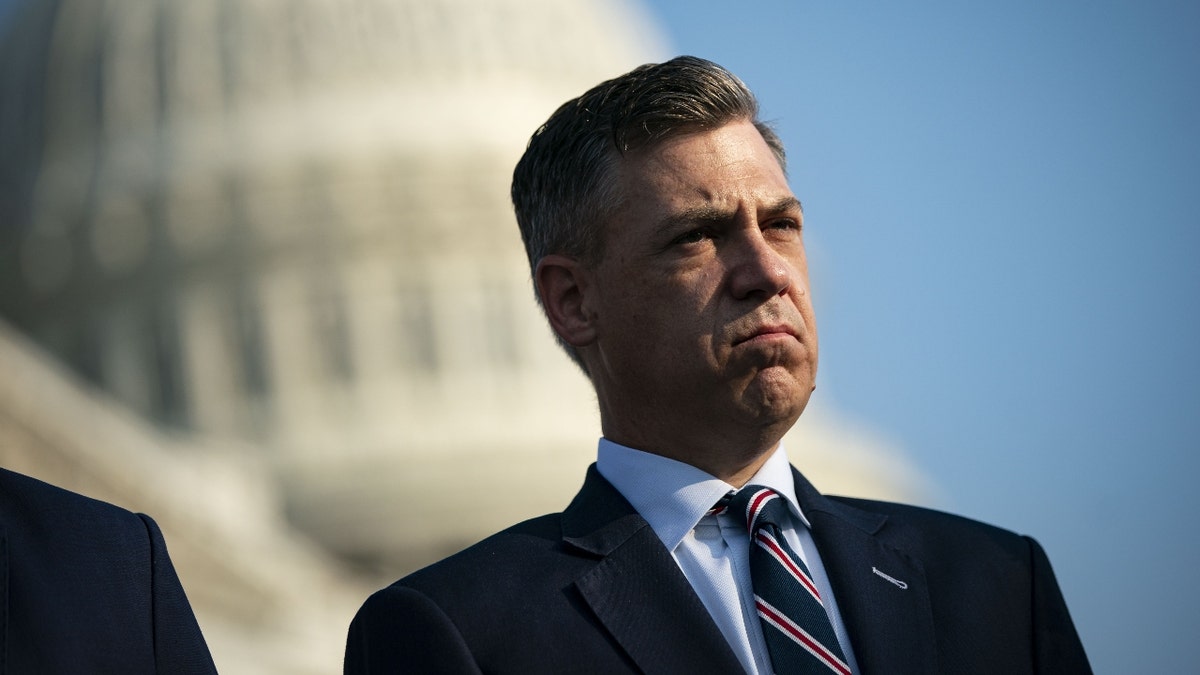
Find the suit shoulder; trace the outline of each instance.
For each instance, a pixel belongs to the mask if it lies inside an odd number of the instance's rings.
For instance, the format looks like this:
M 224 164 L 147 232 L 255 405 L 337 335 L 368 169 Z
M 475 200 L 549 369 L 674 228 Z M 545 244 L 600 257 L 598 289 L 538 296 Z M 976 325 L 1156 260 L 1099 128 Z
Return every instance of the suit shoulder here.
M 397 581 L 394 585 L 419 586 L 431 583 L 448 576 L 461 580 L 466 575 L 489 575 L 504 574 L 526 565 L 533 559 L 554 555 L 562 543 L 561 513 L 542 516 L 521 522 L 494 534 L 458 552 L 417 571 Z
M 99 571 L 148 585 L 155 561 L 168 565 L 162 536 L 153 520 L 113 504 L 79 494 L 24 475 L 0 469 L 0 526 L 12 552 L 11 565 L 24 567 L 45 579 L 69 577 L 81 573 L 93 575 Z
M 1031 538 L 1001 527 L 963 516 L 930 508 L 900 503 L 845 497 L 829 497 L 835 502 L 866 512 L 886 516 L 887 529 L 895 536 L 902 537 L 911 543 L 920 543 L 927 547 L 965 549 L 982 546 L 998 548 L 1023 559 L 1029 555 L 1031 546 L 1037 546 Z
M 493 600 L 536 596 L 561 587 L 580 563 L 578 556 L 565 550 L 562 543 L 561 514 L 550 514 L 522 522 L 496 533 L 461 551 L 407 575 L 373 595 L 364 605 L 364 611 L 371 612 L 370 605 L 380 608 L 400 602 L 410 604 L 418 599 L 413 592 L 453 613 L 454 608 L 477 606 L 482 597 Z
M 932 508 L 910 504 L 853 497 L 830 496 L 829 499 L 861 510 L 884 515 L 916 520 L 940 523 L 949 526 L 958 526 L 968 528 L 981 528 L 994 530 L 1000 532 L 1009 532 L 1002 528 L 968 517 Z
M 449 557 L 417 571 L 370 595 L 355 615 L 348 632 L 344 669 L 346 673 L 407 672 L 491 672 L 485 664 L 505 664 L 504 672 L 564 672 L 545 663 L 555 652 L 559 633 L 539 619 L 544 615 L 578 616 L 583 613 L 563 611 L 563 603 L 571 604 L 571 594 L 564 592 L 578 573 L 578 558 L 563 550 L 559 513 L 523 522 L 497 533 Z
M 1033 672 L 1092 673 L 1046 553 L 1032 537 L 965 517 L 919 506 L 852 498 L 831 497 L 828 509 L 870 531 L 874 539 L 915 564 L 922 572 L 936 625 L 947 627 L 943 634 L 955 636 L 944 644 L 943 666 L 956 663 L 951 672 L 974 672 L 982 670 L 980 656 L 986 654 L 1013 660 L 1006 665 L 988 660 L 986 672 Z M 1005 649 L 1002 654 L 993 650 L 999 645 L 1022 645 L 1022 650 Z
M 80 494 L 31 477 L 5 469 L 0 469 L 0 512 L 4 512 L 6 524 L 15 524 L 39 531 L 52 531 L 63 527 L 75 529 L 84 527 L 109 531 L 124 531 L 137 534 L 142 538 L 146 537 L 148 525 L 145 516 L 141 516 L 119 506 Z

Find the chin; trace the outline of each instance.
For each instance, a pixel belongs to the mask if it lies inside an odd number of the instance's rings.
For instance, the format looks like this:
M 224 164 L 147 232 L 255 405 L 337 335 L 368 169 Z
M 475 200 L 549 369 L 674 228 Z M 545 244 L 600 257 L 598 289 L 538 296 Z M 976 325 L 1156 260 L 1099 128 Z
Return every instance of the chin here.
M 797 378 L 794 374 L 783 369 L 767 369 L 757 373 L 755 377 L 742 392 L 742 404 L 748 414 L 761 424 L 786 424 L 789 428 L 797 420 L 807 404 L 813 389 L 811 378 Z

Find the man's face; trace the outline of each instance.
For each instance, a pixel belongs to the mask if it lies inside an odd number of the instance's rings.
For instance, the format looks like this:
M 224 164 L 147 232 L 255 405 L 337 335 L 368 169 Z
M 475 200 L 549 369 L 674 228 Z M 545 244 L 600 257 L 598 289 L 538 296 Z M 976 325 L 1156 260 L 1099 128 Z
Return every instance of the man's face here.
M 623 203 L 607 226 L 603 258 L 589 269 L 590 282 L 585 292 L 585 309 L 593 315 L 596 334 L 585 355 L 598 394 L 606 436 L 618 442 L 672 457 L 669 448 L 689 443 L 700 453 L 702 444 L 775 443 L 803 411 L 813 387 L 817 363 L 817 342 L 801 233 L 802 211 L 768 145 L 750 122 L 735 122 L 714 130 L 684 134 L 624 157 L 617 163 L 617 180 Z

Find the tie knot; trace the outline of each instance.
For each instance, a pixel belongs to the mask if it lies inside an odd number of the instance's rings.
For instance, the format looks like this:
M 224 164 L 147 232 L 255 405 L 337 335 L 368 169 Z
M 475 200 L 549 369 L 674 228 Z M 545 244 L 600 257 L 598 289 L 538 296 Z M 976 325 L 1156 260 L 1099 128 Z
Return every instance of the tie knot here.
M 758 529 L 770 524 L 778 529 L 787 517 L 787 507 L 786 500 L 777 492 L 771 488 L 755 485 L 747 485 L 735 495 L 729 506 L 730 510 L 743 516 L 747 531 L 753 534 Z

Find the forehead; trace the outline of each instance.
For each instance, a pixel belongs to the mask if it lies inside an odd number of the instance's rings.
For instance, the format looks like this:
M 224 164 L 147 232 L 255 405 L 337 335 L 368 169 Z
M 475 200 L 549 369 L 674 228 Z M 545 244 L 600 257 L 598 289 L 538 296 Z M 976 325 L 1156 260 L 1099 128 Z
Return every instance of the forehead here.
M 750 121 L 738 121 L 713 129 L 680 134 L 626 155 L 617 162 L 617 181 L 626 210 L 689 208 L 701 204 L 716 208 L 750 205 L 755 202 L 777 203 L 791 194 L 784 172 L 773 152 Z

